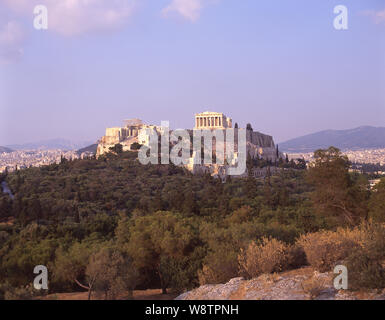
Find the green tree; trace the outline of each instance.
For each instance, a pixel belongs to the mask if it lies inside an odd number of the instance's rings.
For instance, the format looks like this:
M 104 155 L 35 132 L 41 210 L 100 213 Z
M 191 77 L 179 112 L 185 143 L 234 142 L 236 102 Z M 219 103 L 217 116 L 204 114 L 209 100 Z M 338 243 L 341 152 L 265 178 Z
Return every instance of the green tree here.
M 362 180 L 358 181 L 353 179 L 348 170 L 350 165 L 348 158 L 342 154 L 338 148 L 332 147 L 326 150 L 317 150 L 314 154 L 315 161 L 308 170 L 307 181 L 314 187 L 314 191 L 311 196 L 314 208 L 317 212 L 326 216 L 333 217 L 351 225 L 355 225 L 363 218 L 367 218 L 367 187 Z
M 135 143 L 131 144 L 131 150 L 138 150 L 143 146 L 137 142 L 133 142 Z
M 129 229 L 130 237 L 129 241 L 126 246 L 128 254 L 133 258 L 135 266 L 139 269 L 146 270 L 154 270 L 158 276 L 162 292 L 165 294 L 172 278 L 174 275 L 169 271 L 176 272 L 170 266 L 170 262 L 183 260 L 193 249 L 192 244 L 194 240 L 194 232 L 187 219 L 183 219 L 179 214 L 165 211 L 160 211 L 153 214 L 136 218 Z
M 263 189 L 264 199 L 264 204 L 267 206 L 273 206 L 272 186 L 271 183 L 271 173 L 270 166 L 268 166 L 266 171 L 266 175 L 264 179 L 264 185 Z
M 98 249 L 85 243 L 76 242 L 67 251 L 62 248 L 59 248 L 56 254 L 56 259 L 54 265 L 54 277 L 56 281 L 75 282 L 80 287 L 88 291 L 88 300 L 90 300 L 96 279 L 95 274 L 88 273 L 86 277 L 86 271 L 90 257 Z
M 195 195 L 194 191 L 190 188 L 189 188 L 185 191 L 184 196 L 184 200 L 183 204 L 182 211 L 185 216 L 192 216 L 196 214 L 198 210 L 197 209 Z
M 254 163 L 250 153 L 248 153 L 246 162 L 247 168 L 246 188 L 246 193 L 249 199 L 250 198 L 251 199 L 255 197 L 257 192 L 256 180 L 254 176 Z
M 236 210 L 230 215 L 228 216 L 226 220 L 229 224 L 242 223 L 250 221 L 253 215 L 253 212 L 250 206 L 242 206 L 242 207 Z
M 94 290 L 98 293 L 103 294 L 105 299 L 113 300 L 124 294 L 130 299 L 132 296 L 132 292 L 135 287 L 137 281 L 138 273 L 132 264 L 132 260 L 128 257 L 124 255 L 114 248 L 105 247 L 90 256 L 88 265 L 85 272 L 89 283 L 93 283 Z
M 114 147 L 110 147 L 109 149 L 110 151 L 115 153 L 118 154 L 122 154 L 123 152 L 123 148 L 122 144 L 118 143 L 120 144 L 115 144 L 115 146 Z
M 379 184 L 375 186 L 371 194 L 371 196 L 369 202 L 369 215 L 374 221 L 379 222 L 385 222 L 385 179 L 382 179 Z

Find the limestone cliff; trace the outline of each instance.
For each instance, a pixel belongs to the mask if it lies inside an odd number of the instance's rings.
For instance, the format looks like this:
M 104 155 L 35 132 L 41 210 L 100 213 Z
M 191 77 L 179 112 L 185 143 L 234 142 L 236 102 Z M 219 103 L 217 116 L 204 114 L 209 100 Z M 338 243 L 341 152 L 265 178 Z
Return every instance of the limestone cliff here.
M 136 142 L 138 142 L 138 137 L 129 137 L 121 140 L 121 139 L 114 138 L 110 137 L 102 137 L 98 144 L 97 149 L 96 155 L 97 157 L 104 154 L 109 152 L 111 147 L 113 147 L 117 144 L 121 143 L 123 147 L 123 151 L 127 151 L 131 150 L 131 145 Z
M 123 146 L 123 150 L 126 151 L 131 150 L 131 145 L 136 142 L 138 143 L 141 137 L 140 133 L 142 128 L 146 127 L 141 120 L 137 119 L 130 119 L 125 121 L 125 127 L 119 127 L 107 128 L 105 135 L 99 140 L 97 150 L 96 156 L 99 156 L 110 151 L 110 148 L 115 146 L 116 144 L 120 144 Z

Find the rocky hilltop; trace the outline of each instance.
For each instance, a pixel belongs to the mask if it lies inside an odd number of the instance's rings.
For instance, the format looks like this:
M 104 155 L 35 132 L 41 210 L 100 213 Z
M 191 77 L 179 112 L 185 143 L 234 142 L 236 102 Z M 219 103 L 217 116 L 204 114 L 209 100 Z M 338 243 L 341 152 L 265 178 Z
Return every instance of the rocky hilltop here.
M 331 273 L 320 273 L 309 267 L 289 271 L 279 274 L 264 274 L 255 279 L 247 280 L 240 278 L 231 279 L 227 284 L 208 285 L 204 285 L 194 290 L 182 294 L 175 299 L 177 300 L 385 300 L 385 288 L 381 293 L 375 290 L 363 292 L 355 292 L 347 290 L 338 290 L 334 289 L 333 282 L 334 275 Z
M 195 130 L 200 130 L 222 131 L 225 138 L 230 129 L 234 130 L 235 150 L 237 150 L 238 133 L 245 130 L 246 138 L 246 152 L 253 159 L 263 159 L 274 163 L 285 156 L 277 148 L 274 143 L 273 137 L 253 130 L 249 123 L 246 128 L 239 128 L 237 123 L 234 129 L 232 129 L 232 120 L 222 113 L 210 112 L 205 112 L 195 115 L 195 126 L 193 130 L 186 129 L 191 138 L 194 134 Z M 120 144 L 123 151 L 133 150 L 137 150 L 140 145 L 149 146 L 150 140 L 149 130 L 154 131 L 159 137 L 166 131 L 171 131 L 168 126 L 157 126 L 143 123 L 141 119 L 129 119 L 124 121 L 124 127 L 106 128 L 106 134 L 99 141 L 97 147 L 96 156 L 98 157 L 111 151 L 116 144 Z M 230 159 L 228 164 L 202 164 L 196 153 L 191 149 L 191 156 L 185 167 L 194 174 L 202 174 L 207 173 L 213 176 L 225 177 L 228 166 L 236 166 L 238 161 L 238 152 L 234 152 L 234 158 Z M 214 153 L 218 147 L 225 151 L 225 143 L 223 142 L 216 142 L 213 147 Z M 262 174 L 259 171 L 258 175 Z

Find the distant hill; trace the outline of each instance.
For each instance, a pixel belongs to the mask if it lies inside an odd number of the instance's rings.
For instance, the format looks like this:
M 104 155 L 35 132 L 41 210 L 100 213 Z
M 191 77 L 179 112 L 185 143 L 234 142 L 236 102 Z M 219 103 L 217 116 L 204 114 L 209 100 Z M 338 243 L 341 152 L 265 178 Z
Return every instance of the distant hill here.
M 76 141 L 76 142 L 64 139 L 52 139 L 50 140 L 46 140 L 28 143 L 24 144 L 12 145 L 7 145 L 7 147 L 16 150 L 33 150 L 40 149 L 44 150 L 51 149 L 74 150 L 86 147 L 93 143 L 93 141 Z
M 98 144 L 94 144 L 90 145 L 86 147 L 80 149 L 76 151 L 78 155 L 80 155 L 85 152 L 90 152 L 94 154 L 96 154 Z
M 340 148 L 341 150 L 348 149 L 360 149 L 381 148 L 385 148 L 385 127 L 379 127 L 363 126 L 358 128 L 346 130 L 327 130 L 307 135 L 290 140 L 279 144 L 279 149 L 284 152 L 312 152 L 321 148 L 327 148 L 330 146 L 334 146 Z
M 13 151 L 12 149 L 5 147 L 1 147 L 0 145 L 0 153 L 9 153 Z

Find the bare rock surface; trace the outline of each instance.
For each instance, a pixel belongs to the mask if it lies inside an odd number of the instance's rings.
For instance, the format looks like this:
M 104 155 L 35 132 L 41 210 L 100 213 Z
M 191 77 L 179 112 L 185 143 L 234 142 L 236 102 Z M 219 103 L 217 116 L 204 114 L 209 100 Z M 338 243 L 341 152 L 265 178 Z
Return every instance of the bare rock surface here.
M 385 290 L 360 291 L 356 292 L 345 290 L 338 290 L 334 289 L 333 282 L 334 275 L 331 273 L 320 273 L 309 267 L 299 269 L 277 274 L 265 274 L 250 280 L 246 280 L 242 278 L 235 278 L 224 284 L 208 284 L 182 294 L 175 299 L 178 300 L 313 300 L 364 300 L 368 299 L 372 300 L 385 300 Z

